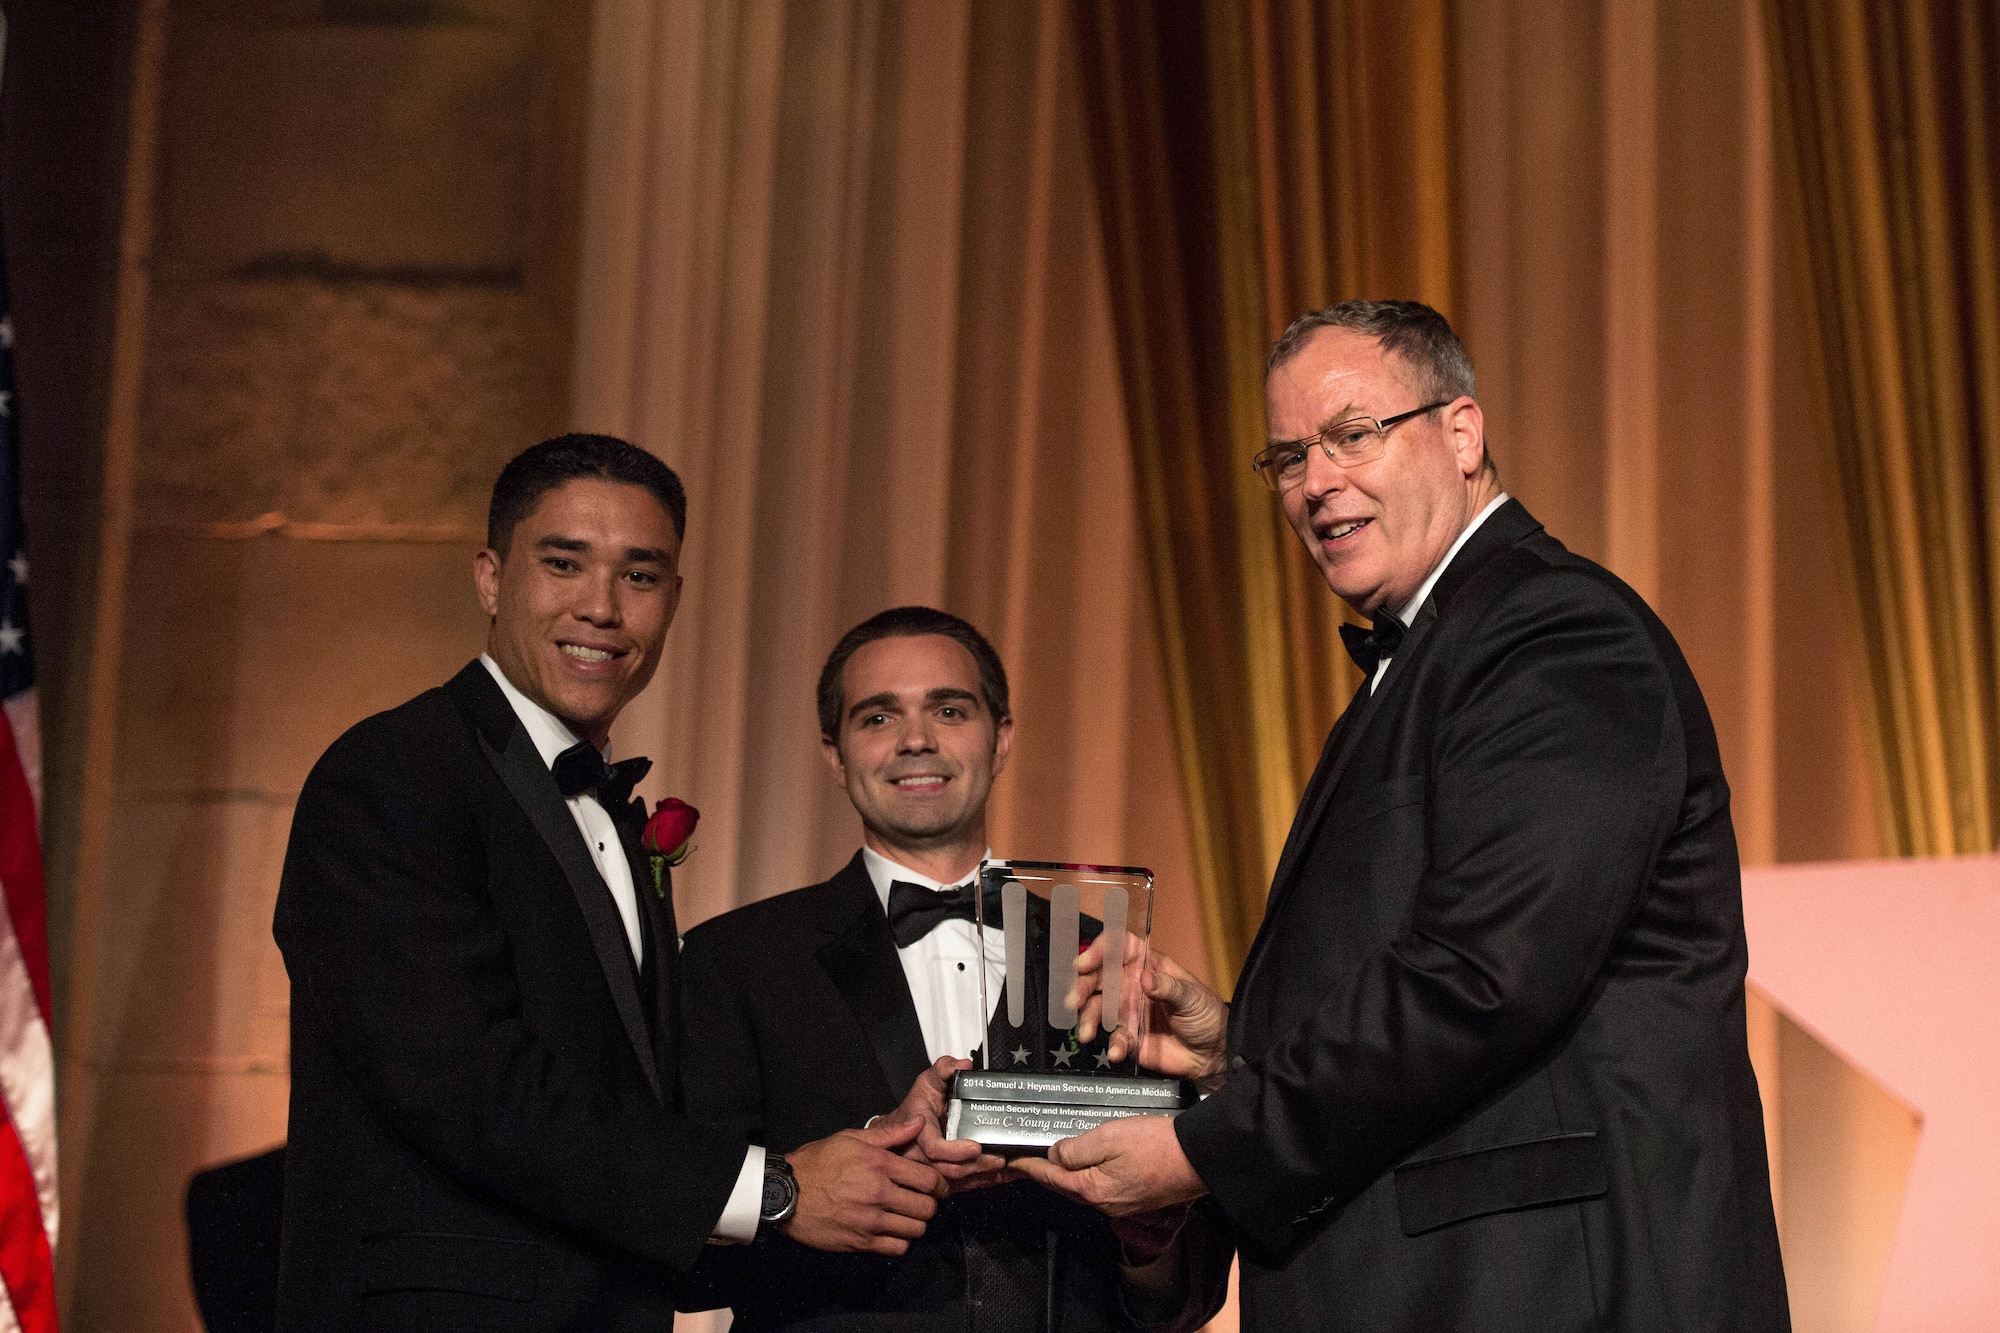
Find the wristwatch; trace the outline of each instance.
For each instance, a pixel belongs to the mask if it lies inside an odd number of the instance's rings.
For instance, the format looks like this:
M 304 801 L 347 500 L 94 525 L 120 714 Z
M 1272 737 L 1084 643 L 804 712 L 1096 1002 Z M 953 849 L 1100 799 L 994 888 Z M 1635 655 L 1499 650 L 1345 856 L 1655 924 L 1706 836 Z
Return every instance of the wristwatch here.
M 784 1157 L 776 1153 L 767 1153 L 763 1170 L 763 1181 L 758 1232 L 775 1231 L 789 1221 L 796 1211 L 798 1202 L 798 1185 L 793 1169 Z

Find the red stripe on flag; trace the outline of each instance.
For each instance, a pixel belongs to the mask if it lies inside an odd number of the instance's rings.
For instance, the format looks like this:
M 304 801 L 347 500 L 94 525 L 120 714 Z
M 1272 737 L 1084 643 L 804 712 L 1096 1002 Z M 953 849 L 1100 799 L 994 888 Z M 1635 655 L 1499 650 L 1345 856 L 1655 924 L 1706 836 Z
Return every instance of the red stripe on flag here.
M 23 1333 L 57 1333 L 58 1326 L 51 1251 L 39 1204 L 35 1178 L 10 1114 L 0 1125 L 0 1275 Z
M 43 861 L 39 845 L 36 808 L 19 755 L 11 723 L 0 712 L 0 888 L 4 888 L 6 907 L 44 1024 L 53 1034 Z

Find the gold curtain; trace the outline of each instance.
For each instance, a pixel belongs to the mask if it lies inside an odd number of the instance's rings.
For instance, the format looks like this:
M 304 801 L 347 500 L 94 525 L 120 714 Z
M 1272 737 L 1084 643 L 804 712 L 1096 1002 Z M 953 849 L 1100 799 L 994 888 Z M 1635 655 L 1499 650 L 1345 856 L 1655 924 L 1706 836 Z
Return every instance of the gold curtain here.
M 1451 282 L 1446 24 L 1444 0 L 1234 1 L 1126 5 L 1077 0 L 1075 11 L 1121 369 L 1212 980 L 1232 988 L 1304 783 L 1327 731 L 1359 681 L 1335 634 L 1342 613 L 1247 462 L 1264 441 L 1262 366 L 1267 349 L 1294 315 L 1348 297 L 1416 297 L 1448 310 Z
M 1996 565 L 2000 557 L 2000 259 L 1994 232 L 1995 125 L 2000 123 L 2000 21 L 1985 0 L 1772 0 L 1767 4 L 1779 149 L 1808 261 L 1810 322 L 1834 434 L 1837 469 L 1867 655 L 1880 822 L 1885 849 L 1904 856 L 1992 851 L 1996 820 Z
M 621 716 L 614 744 L 656 758 L 643 794 L 684 796 L 703 811 L 700 853 L 674 879 L 683 924 L 826 877 L 853 854 L 861 828 L 820 757 L 813 691 L 824 656 L 844 629 L 887 606 L 924 602 L 967 616 L 991 638 L 1008 667 L 1018 725 L 1010 770 L 995 787 L 987 834 L 1002 854 L 1150 865 L 1161 877 L 1154 938 L 1190 954 L 1200 943 L 1127 450 L 1069 15 L 1062 0 L 1026 7 L 945 0 L 733 6 L 690 0 L 598 0 L 571 420 L 644 442 L 678 468 L 690 496 L 683 601 L 655 683 Z

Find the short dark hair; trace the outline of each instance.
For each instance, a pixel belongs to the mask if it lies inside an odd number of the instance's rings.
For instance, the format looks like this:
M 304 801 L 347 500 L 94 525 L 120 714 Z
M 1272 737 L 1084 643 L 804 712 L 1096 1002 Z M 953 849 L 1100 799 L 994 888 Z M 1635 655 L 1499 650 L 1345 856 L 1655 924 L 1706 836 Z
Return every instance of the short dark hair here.
M 1476 395 L 1476 382 L 1470 354 L 1442 314 L 1424 303 L 1405 300 L 1350 300 L 1302 315 L 1293 321 L 1273 346 L 1267 362 L 1266 375 L 1295 356 L 1321 328 L 1342 328 L 1377 339 L 1383 351 L 1401 356 L 1415 371 L 1419 382 L 1414 386 L 1426 401 Z
M 846 632 L 829 655 L 818 680 L 817 701 L 822 736 L 838 743 L 844 694 L 844 668 L 850 658 L 865 645 L 883 638 L 937 635 L 956 641 L 969 651 L 977 665 L 981 694 L 996 723 L 1011 717 L 1007 677 L 1001 660 L 986 638 L 970 623 L 952 614 L 922 606 L 905 606 L 884 610 Z
M 596 479 L 642 487 L 658 499 L 669 514 L 678 538 L 685 538 L 686 500 L 684 487 L 674 471 L 654 455 L 624 440 L 607 435 L 571 433 L 543 441 L 516 455 L 503 469 L 494 484 L 489 508 L 487 546 L 504 555 L 515 527 L 553 490 L 575 479 Z

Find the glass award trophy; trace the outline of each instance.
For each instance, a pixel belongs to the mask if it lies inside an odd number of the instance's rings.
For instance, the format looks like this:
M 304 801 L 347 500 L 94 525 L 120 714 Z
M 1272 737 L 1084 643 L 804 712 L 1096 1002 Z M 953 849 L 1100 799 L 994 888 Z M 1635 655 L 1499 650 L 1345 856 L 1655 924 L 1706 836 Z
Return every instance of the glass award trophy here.
M 993 968 L 982 969 L 981 996 L 990 1024 L 974 1068 L 956 1075 L 946 1128 L 947 1138 L 972 1138 L 988 1149 L 1008 1155 L 1041 1154 L 1053 1143 L 1122 1116 L 1176 1114 L 1184 1102 L 1179 1079 L 1139 1076 L 1137 1055 L 1150 1009 L 1141 985 L 1152 921 L 1153 875 L 1145 868 L 1012 860 L 982 862 L 976 917 L 979 926 L 1002 932 L 1005 962 L 997 995 L 987 984 Z M 1079 955 L 1097 945 L 1101 965 L 1079 976 Z M 1111 1038 L 1120 1032 L 1122 1061 L 1112 1063 Z

